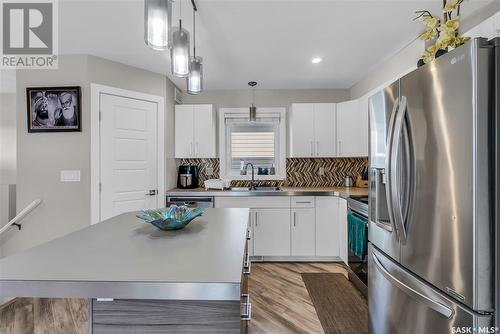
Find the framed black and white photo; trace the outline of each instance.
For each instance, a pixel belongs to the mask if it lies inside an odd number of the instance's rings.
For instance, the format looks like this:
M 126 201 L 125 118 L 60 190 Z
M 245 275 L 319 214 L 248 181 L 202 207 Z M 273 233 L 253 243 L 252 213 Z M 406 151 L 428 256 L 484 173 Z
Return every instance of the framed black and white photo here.
M 48 88 L 44 87 L 27 88 L 27 108 L 28 132 L 76 132 L 81 131 L 81 89 L 76 85 L 71 87 L 52 87 Z

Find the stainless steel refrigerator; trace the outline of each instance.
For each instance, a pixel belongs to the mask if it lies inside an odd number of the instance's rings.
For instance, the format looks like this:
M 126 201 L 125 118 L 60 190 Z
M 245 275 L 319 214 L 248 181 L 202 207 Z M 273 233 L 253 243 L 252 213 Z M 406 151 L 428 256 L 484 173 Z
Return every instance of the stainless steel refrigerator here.
M 369 177 L 370 181 L 368 279 L 370 332 L 395 334 L 424 333 L 461 333 L 468 328 L 474 333 L 491 333 L 494 328 L 495 291 L 495 218 L 498 200 L 495 196 L 498 147 L 495 142 L 495 90 L 498 95 L 494 65 L 499 56 L 492 43 L 482 39 L 475 39 L 401 78 L 369 99 L 370 139 Z

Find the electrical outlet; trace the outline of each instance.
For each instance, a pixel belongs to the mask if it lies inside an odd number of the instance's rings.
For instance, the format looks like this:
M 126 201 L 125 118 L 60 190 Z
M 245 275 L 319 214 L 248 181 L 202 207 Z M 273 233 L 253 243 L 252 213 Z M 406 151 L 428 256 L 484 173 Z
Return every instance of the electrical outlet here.
M 214 173 L 214 168 L 212 167 L 206 167 L 206 175 L 208 176 L 212 176 Z
M 319 170 L 318 174 L 320 175 L 318 176 L 324 176 L 325 172 L 325 171 L 324 167 L 320 167 Z

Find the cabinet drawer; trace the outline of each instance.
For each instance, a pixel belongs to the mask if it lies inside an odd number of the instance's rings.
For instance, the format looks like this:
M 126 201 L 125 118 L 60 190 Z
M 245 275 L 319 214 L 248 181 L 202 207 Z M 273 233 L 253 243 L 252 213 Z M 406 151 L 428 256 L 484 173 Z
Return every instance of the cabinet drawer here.
M 313 196 L 294 196 L 296 197 L 291 197 L 291 207 L 294 208 L 314 208 L 315 206 L 315 197 Z

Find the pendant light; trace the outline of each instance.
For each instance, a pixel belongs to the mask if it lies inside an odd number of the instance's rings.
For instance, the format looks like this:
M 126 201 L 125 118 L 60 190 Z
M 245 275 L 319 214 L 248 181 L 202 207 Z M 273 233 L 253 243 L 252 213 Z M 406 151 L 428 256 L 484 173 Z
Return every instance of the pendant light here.
M 153 49 L 163 51 L 169 49 L 169 34 L 171 30 L 172 10 L 172 0 L 144 0 L 144 37 L 146 45 Z
M 193 6 L 193 57 L 190 58 L 189 67 L 189 74 L 187 78 L 187 90 L 188 94 L 193 94 L 193 95 L 201 93 L 203 89 L 203 69 L 202 58 L 196 56 L 196 17 L 195 19 L 197 9 Z
M 257 84 L 257 82 L 253 81 L 252 81 L 247 84 L 251 87 L 252 87 L 252 103 L 250 107 L 249 108 L 249 118 L 250 122 L 255 122 L 256 120 L 256 113 L 257 109 L 254 104 L 255 102 L 255 87 Z
M 187 77 L 189 74 L 190 46 L 189 41 L 189 32 L 182 27 L 182 0 L 180 0 L 180 12 L 179 27 L 172 28 L 171 50 L 170 48 L 171 62 L 171 66 L 172 74 L 177 77 Z

